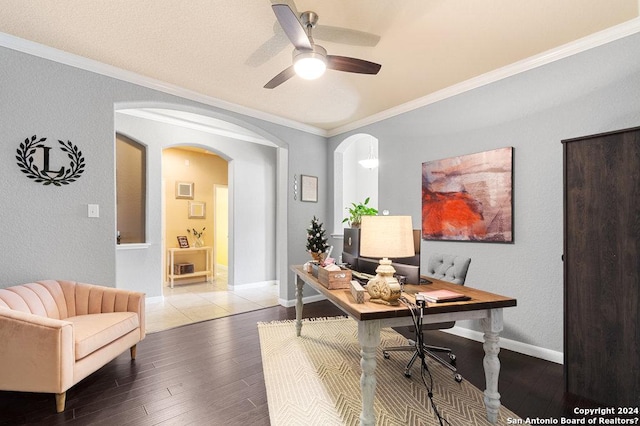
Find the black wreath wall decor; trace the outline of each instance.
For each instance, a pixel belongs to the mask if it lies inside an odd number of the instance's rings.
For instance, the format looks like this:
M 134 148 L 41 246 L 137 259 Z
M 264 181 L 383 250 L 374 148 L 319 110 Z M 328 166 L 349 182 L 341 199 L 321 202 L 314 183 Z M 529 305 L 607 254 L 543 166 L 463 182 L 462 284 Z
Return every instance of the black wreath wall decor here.
M 49 151 L 51 148 L 45 145 L 46 138 L 40 138 L 39 140 L 35 134 L 30 138 L 26 138 L 24 142 L 18 147 L 16 157 L 20 170 L 35 182 L 47 185 L 62 186 L 74 182 L 84 173 L 85 161 L 81 151 L 69 141 L 65 142 L 58 140 L 61 150 L 66 153 L 71 162 L 69 168 L 61 167 L 58 171 L 49 170 Z M 37 149 L 43 149 L 43 163 L 42 167 L 38 167 L 34 162 L 34 156 Z

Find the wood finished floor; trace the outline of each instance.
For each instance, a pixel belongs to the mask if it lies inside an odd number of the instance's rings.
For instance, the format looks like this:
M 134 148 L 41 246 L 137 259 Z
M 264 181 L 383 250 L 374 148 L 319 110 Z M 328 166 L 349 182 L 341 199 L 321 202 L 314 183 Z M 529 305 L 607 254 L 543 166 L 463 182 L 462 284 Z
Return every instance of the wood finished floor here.
M 253 426 L 270 425 L 256 322 L 295 319 L 295 309 L 278 306 L 185 326 L 148 335 L 138 346 L 137 360 L 132 363 L 127 352 L 67 391 L 66 411 L 56 415 L 54 397 L 50 394 L 0 392 L 0 425 L 40 424 L 47 425 L 174 425 L 197 424 L 234 426 L 249 424 Z M 501 367 L 499 389 L 503 404 L 522 417 L 570 417 L 574 406 L 589 406 L 585 402 L 572 399 L 563 392 L 563 366 L 505 350 L 500 350 Z M 479 388 L 484 390 L 483 349 L 481 343 L 436 331 L 428 334 L 428 343 L 452 347 L 457 356 L 459 369 L 464 378 Z M 336 316 L 342 313 L 327 301 L 304 305 L 304 317 Z M 399 380 L 404 378 L 399 370 Z

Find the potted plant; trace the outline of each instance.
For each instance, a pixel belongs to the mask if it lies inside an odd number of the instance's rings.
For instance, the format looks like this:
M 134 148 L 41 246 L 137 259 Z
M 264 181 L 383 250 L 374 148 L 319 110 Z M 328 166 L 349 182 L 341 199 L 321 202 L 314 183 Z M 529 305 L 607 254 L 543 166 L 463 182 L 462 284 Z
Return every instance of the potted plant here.
M 347 209 L 349 213 L 349 217 L 345 218 L 342 223 L 348 222 L 350 226 L 355 228 L 359 228 L 361 221 L 361 216 L 373 215 L 377 215 L 379 211 L 375 208 L 367 206 L 371 197 L 367 197 L 363 203 L 352 203 L 352 207 Z
M 311 222 L 311 226 L 307 230 L 307 239 L 306 248 L 310 253 L 314 260 L 322 262 L 327 250 L 329 247 L 323 226 L 323 224 L 314 216 Z

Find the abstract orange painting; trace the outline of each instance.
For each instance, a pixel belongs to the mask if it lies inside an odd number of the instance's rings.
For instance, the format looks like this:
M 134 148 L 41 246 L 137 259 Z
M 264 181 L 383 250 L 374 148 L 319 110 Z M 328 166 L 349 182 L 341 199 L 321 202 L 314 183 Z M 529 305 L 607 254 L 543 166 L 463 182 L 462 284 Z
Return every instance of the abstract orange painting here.
M 422 238 L 428 240 L 447 240 L 513 243 L 512 193 L 513 189 L 513 147 L 507 147 L 489 151 L 422 163 Z

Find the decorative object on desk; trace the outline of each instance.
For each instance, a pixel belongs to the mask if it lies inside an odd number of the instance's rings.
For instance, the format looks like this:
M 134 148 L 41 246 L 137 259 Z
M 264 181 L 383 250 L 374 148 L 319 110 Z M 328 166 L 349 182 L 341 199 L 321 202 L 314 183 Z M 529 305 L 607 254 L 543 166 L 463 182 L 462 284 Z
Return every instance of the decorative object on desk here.
M 352 278 L 351 271 L 347 269 L 343 269 L 333 263 L 332 265 L 322 266 L 318 268 L 318 275 L 317 277 L 320 284 L 329 289 L 348 289 Z
M 441 290 L 436 290 L 416 293 L 419 295 L 422 295 L 429 302 L 441 303 L 442 302 L 452 302 L 457 301 L 468 300 L 471 298 L 460 293 L 448 290 L 443 289 Z
M 318 178 L 315 176 L 301 175 L 301 201 L 306 202 L 318 202 Z
M 175 199 L 186 199 L 193 200 L 194 196 L 194 182 L 182 182 L 176 181 L 175 188 Z
M 204 219 L 206 216 L 206 203 L 201 201 L 190 201 L 188 208 L 188 218 L 193 219 Z
M 489 151 L 422 163 L 422 238 L 426 240 L 447 240 L 513 243 L 513 198 L 513 147 L 507 147 Z
M 323 261 L 327 256 L 326 252 L 329 247 L 323 226 L 323 223 L 321 222 L 314 216 L 311 221 L 310 228 L 307 229 L 307 238 L 306 249 L 311 255 L 313 259 L 319 262 Z
M 178 244 L 180 248 L 189 248 L 189 244 L 188 240 L 186 236 L 177 236 Z
M 352 203 L 352 207 L 348 208 L 347 209 L 349 213 L 349 217 L 343 219 L 342 223 L 348 222 L 349 226 L 355 228 L 360 227 L 362 217 L 364 216 L 377 215 L 379 211 L 375 208 L 367 206 L 370 201 L 370 197 L 367 197 L 363 203 Z
M 355 301 L 355 303 L 359 304 L 363 304 L 365 301 L 365 289 L 355 280 L 351 280 L 350 283 L 350 290 L 353 297 Z
M 389 258 L 409 257 L 415 255 L 412 222 L 410 216 L 363 216 L 361 226 L 361 242 L 360 251 L 361 255 L 367 257 L 380 258 L 379 265 L 376 270 L 376 276 L 367 283 L 367 290 L 371 298 L 371 302 L 393 305 L 397 305 L 401 294 L 401 287 L 394 275 L 395 271 Z
M 304 321 L 301 339 L 293 337 L 294 322 L 290 321 L 258 323 L 260 349 L 271 426 L 305 425 L 310 423 L 309 413 L 313 413 L 313 424 L 324 425 L 357 425 L 361 410 L 361 348 L 357 338 L 357 321 L 347 318 L 312 319 Z M 412 354 L 406 351 L 384 362 L 378 361 L 376 368 L 375 413 L 378 424 L 397 425 L 434 425 L 438 422 L 428 401 L 427 391 L 418 374 L 411 378 L 398 377 L 398 371 L 404 368 Z M 451 380 L 450 371 L 442 366 L 430 365 L 438 407 L 451 426 L 490 426 L 486 413 L 483 391 L 466 381 L 459 383 Z M 407 339 L 390 328 L 381 328 L 381 347 L 405 344 Z M 507 425 L 510 418 L 515 424 L 519 417 L 504 406 L 500 406 L 496 425 Z

